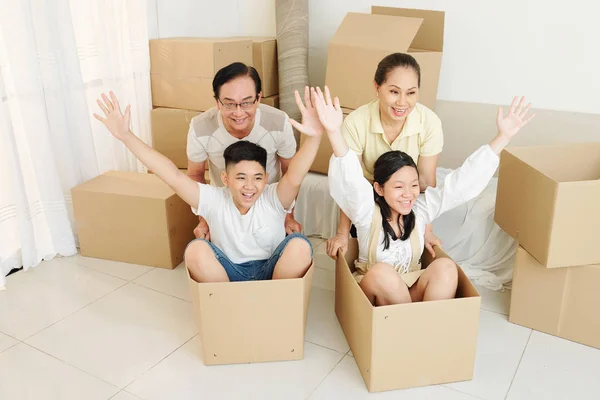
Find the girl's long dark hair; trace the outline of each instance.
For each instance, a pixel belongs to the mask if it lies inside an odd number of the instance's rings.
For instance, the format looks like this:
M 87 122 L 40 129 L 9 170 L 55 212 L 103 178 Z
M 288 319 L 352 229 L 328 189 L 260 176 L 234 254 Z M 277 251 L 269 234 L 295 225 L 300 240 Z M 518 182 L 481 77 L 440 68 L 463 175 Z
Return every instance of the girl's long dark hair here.
M 417 167 L 413 159 L 406 153 L 399 151 L 390 151 L 381 155 L 374 164 L 374 182 L 376 182 L 382 187 L 391 177 L 396 172 L 403 167 L 407 166 L 414 167 L 418 174 Z M 383 242 L 385 251 L 390 247 L 390 238 L 394 241 L 398 239 L 393 229 L 388 221 L 391 215 L 391 208 L 386 202 L 383 196 L 381 196 L 374 190 L 375 203 L 379 206 L 382 218 L 382 225 L 385 234 Z M 403 232 L 399 239 L 403 241 L 409 238 L 415 226 L 415 215 L 412 210 L 408 215 L 399 216 L 402 220 Z

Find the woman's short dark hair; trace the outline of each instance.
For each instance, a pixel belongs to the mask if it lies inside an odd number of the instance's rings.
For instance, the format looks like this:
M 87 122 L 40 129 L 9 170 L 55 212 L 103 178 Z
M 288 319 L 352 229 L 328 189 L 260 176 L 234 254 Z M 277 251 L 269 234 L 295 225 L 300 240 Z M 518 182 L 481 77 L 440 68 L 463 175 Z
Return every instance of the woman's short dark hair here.
M 418 172 L 416 164 L 410 155 L 401 151 L 388 151 L 380 156 L 376 161 L 374 165 L 374 182 L 376 182 L 382 187 L 391 177 L 395 173 L 403 167 L 413 167 Z M 375 201 L 378 205 L 380 209 L 382 218 L 382 225 L 385 233 L 383 242 L 385 251 L 389 248 L 390 242 L 390 238 L 394 241 L 398 239 L 388 220 L 391 216 L 391 209 L 385 200 L 383 196 L 381 196 L 374 190 Z M 415 212 L 411 210 L 410 214 L 402 216 L 403 222 L 403 231 L 399 239 L 404 241 L 409 238 L 415 226 Z
M 379 63 L 376 70 L 374 80 L 380 87 L 387 79 L 388 74 L 395 69 L 399 67 L 412 68 L 418 76 L 418 86 L 420 89 L 421 77 L 421 71 L 420 66 L 414 57 L 405 53 L 393 53 L 382 59 Z
M 224 154 L 225 166 L 234 165 L 242 161 L 257 161 L 266 171 L 267 159 L 267 151 L 259 145 L 245 140 L 241 140 L 230 145 L 225 149 Z
M 259 74 L 255 68 L 240 62 L 235 62 L 225 67 L 221 68 L 216 74 L 213 79 L 213 84 L 212 82 L 214 96 L 217 101 L 219 98 L 220 90 L 223 85 L 239 77 L 249 76 L 254 82 L 257 96 L 262 90 L 262 83 Z

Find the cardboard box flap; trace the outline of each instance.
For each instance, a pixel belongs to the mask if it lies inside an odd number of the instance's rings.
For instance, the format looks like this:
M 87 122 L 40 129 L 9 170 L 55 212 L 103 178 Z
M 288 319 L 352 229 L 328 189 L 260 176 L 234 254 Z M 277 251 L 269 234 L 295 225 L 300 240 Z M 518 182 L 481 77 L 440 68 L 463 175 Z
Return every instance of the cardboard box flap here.
M 372 50 L 382 50 L 391 52 L 407 52 L 419 30 L 423 22 L 422 18 L 399 17 L 383 15 L 379 15 L 356 13 L 347 13 L 329 45 L 344 45 L 368 48 Z
M 542 173 L 549 178 L 557 182 L 566 182 L 592 180 L 596 180 L 600 179 L 600 142 L 596 143 L 580 143 L 564 145 L 542 146 L 515 147 L 504 150 L 513 155 Z
M 423 23 L 416 35 L 412 43 L 412 47 L 419 49 L 423 49 L 433 51 L 443 51 L 445 13 L 442 11 L 424 10 L 376 6 L 372 6 L 372 14 L 409 17 L 418 18 L 423 18 Z
M 156 176 L 157 175 L 132 172 L 116 171 L 110 171 L 106 173 L 73 188 L 73 191 L 85 191 L 99 193 L 104 193 L 159 199 L 167 199 L 175 194 L 173 190 Z

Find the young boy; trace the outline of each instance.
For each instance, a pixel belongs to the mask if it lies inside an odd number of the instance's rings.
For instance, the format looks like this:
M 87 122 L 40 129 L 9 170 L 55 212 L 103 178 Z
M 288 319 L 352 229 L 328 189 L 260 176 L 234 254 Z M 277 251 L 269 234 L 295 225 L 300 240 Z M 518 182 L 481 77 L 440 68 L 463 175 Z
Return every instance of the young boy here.
M 324 129 L 313 106 L 313 102 L 317 95 L 314 89 L 305 87 L 305 106 L 296 91 L 296 101 L 302 114 L 302 124 L 290 119 L 292 125 L 306 134 L 308 139 L 291 161 L 287 172 L 278 183 L 268 184 L 268 175 L 266 171 L 266 151 L 257 144 L 244 141 L 238 142 L 228 147 L 224 154 L 226 166 L 220 177 L 224 186 L 219 188 L 195 182 L 180 170 L 168 159 L 144 143 L 130 131 L 130 105 L 122 113 L 116 96 L 111 91 L 109 99 L 104 93 L 98 103 L 106 117 L 94 114 L 94 117 L 103 123 L 115 138 L 119 140 L 149 169 L 172 188 L 185 202 L 198 210 L 198 214 L 204 217 L 211 227 L 211 242 L 199 238 L 190 243 L 185 253 L 185 262 L 193 279 L 199 282 L 217 282 L 293 278 L 303 277 L 312 262 L 312 250 L 309 240 L 301 234 L 285 235 L 284 222 L 287 211 L 292 207 L 302 182 L 316 156 Z M 339 102 L 336 98 L 336 107 L 339 108 Z

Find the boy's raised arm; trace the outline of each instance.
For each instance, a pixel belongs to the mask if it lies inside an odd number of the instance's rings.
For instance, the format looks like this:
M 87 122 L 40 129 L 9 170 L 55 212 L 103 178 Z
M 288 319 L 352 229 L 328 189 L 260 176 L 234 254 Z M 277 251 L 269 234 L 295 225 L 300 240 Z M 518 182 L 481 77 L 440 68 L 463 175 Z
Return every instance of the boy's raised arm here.
M 172 161 L 147 145 L 131 132 L 130 127 L 130 105 L 126 106 L 124 114 L 121 111 L 119 103 L 114 93 L 110 91 L 110 99 L 104 94 L 102 94 L 102 100 L 98 99 L 97 103 L 104 113 L 104 117 L 94 113 L 95 118 L 102 122 L 114 137 L 123 142 L 128 149 L 150 170 L 174 190 L 186 203 L 195 208 L 199 206 L 200 186 L 176 167 Z

